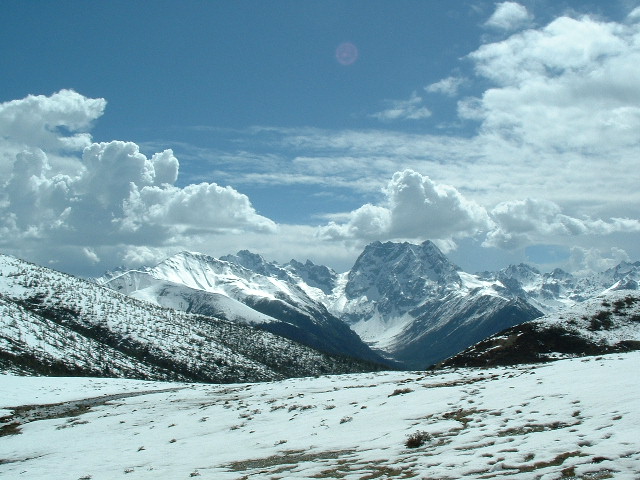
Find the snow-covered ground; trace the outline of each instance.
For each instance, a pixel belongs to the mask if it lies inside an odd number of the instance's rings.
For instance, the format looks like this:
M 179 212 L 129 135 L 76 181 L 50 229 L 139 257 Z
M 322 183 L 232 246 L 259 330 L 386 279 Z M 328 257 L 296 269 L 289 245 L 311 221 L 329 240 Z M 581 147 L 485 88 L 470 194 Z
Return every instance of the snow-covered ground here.
M 19 409 L 3 423 L 20 422 L 21 433 L 11 433 L 16 428 L 3 428 L 0 438 L 0 479 L 177 479 L 195 477 L 219 480 L 305 478 L 355 479 L 392 478 L 443 479 L 517 478 L 638 479 L 640 468 L 640 411 L 639 352 L 563 360 L 543 365 L 485 369 L 464 369 L 433 372 L 395 372 L 294 379 L 271 383 L 224 385 L 184 384 L 97 379 L 0 376 L 0 407 L 5 415 L 21 405 L 58 403 L 95 397 L 104 398 L 81 404 L 63 404 L 48 410 Z M 421 446 L 412 449 L 406 445 L 410 437 Z

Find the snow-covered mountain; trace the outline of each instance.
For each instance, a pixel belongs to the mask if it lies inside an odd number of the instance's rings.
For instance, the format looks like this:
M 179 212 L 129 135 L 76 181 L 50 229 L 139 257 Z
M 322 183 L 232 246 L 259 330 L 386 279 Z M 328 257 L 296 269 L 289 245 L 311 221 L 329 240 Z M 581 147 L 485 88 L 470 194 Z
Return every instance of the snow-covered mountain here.
M 368 246 L 347 274 L 339 275 L 326 267 L 293 261 L 283 266 L 265 260 L 260 256 L 244 250 L 218 259 L 206 255 L 183 252 L 167 259 L 154 267 L 108 275 L 98 281 L 104 285 L 131 296 L 188 312 L 219 316 L 230 320 L 247 322 L 330 353 L 353 356 L 373 361 L 381 361 L 360 339 L 364 340 L 388 359 L 406 366 L 420 368 L 439 361 L 500 330 L 542 314 L 514 295 L 505 295 L 506 289 L 497 281 L 485 281 L 463 272 L 449 261 L 432 242 L 420 244 L 376 242 Z
M 513 294 L 524 298 L 543 312 L 552 312 L 559 308 L 572 305 L 598 295 L 606 290 L 637 290 L 640 282 L 640 262 L 631 263 L 623 262 L 618 265 L 603 272 L 584 277 L 577 277 L 560 269 L 556 269 L 549 273 L 542 273 L 527 264 L 513 265 L 497 272 L 484 272 L 478 275 L 484 280 L 489 281 L 499 281 Z
M 268 332 L 234 322 L 176 311 L 131 298 L 99 285 L 4 255 L 0 255 L 0 370 L 34 374 L 112 376 L 120 377 L 215 382 L 262 381 L 297 376 L 369 370 L 372 366 L 356 360 L 332 357 Z
M 320 290 L 325 294 L 330 294 L 335 287 L 339 275 L 334 270 L 322 265 L 316 265 L 308 259 L 304 264 L 293 259 L 285 266 L 288 271 L 302 279 L 307 286 Z M 314 290 L 306 292 L 315 298 Z
M 431 241 L 417 245 L 406 243 L 376 242 L 367 246 L 350 271 L 336 279 L 333 291 L 323 299 L 330 311 L 349 324 L 366 341 L 392 358 L 414 368 L 420 368 L 440 361 L 495 333 L 565 307 L 593 298 L 600 294 L 625 289 L 637 289 L 640 282 L 640 262 L 630 263 L 624 262 L 609 270 L 586 277 L 576 277 L 559 269 L 544 274 L 526 264 L 514 265 L 495 273 L 468 274 L 451 262 Z
M 417 245 L 408 243 L 376 242 L 367 246 L 350 271 L 339 279 L 331 295 L 324 298 L 329 310 L 349 324 L 364 340 L 390 357 L 412 368 L 423 368 L 450 356 L 498 331 L 542 315 L 539 311 L 517 296 L 512 294 L 497 280 L 486 280 L 464 272 L 450 261 L 431 241 Z
M 99 279 L 98 283 L 130 296 L 163 306 L 205 315 L 212 315 L 232 321 L 250 324 L 331 354 L 353 357 L 375 362 L 385 362 L 382 358 L 371 350 L 348 326 L 331 314 L 323 304 L 313 297 L 324 295 L 321 289 L 308 285 L 295 272 L 294 267 L 288 269 L 245 250 L 219 259 L 198 253 L 182 252 L 167 259 L 153 267 L 111 274 Z M 314 270 L 308 263 L 306 272 Z
M 510 328 L 491 336 L 443 362 L 440 366 L 487 366 L 542 362 L 564 357 L 602 354 L 640 350 L 640 293 L 636 290 L 610 290 L 598 296 L 559 310 L 534 320 Z
M 166 306 L 253 324 L 325 351 L 379 361 L 344 325 L 348 325 L 364 342 L 387 359 L 411 368 L 422 368 L 441 361 L 502 330 L 595 296 L 606 290 L 637 288 L 640 280 L 640 263 L 626 263 L 591 277 L 576 277 L 559 269 L 544 274 L 526 264 L 514 265 L 497 272 L 467 273 L 455 265 L 429 240 L 419 245 L 407 243 L 375 242 L 366 247 L 350 271 L 340 274 L 324 266 L 293 260 L 285 265 L 266 261 L 260 256 L 245 250 L 219 259 L 200 254 L 182 253 L 168 259 L 154 267 L 108 275 L 99 281 L 105 285 L 132 296 Z

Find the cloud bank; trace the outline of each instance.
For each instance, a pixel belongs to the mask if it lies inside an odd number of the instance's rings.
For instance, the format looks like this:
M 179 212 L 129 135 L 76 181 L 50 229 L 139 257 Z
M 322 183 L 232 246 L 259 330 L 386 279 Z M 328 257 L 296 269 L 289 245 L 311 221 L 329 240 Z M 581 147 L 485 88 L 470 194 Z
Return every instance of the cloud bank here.
M 472 237 L 483 239 L 483 246 L 511 250 L 551 239 L 561 240 L 567 237 L 594 235 L 606 235 L 622 232 L 640 232 L 640 220 L 625 218 L 613 218 L 607 221 L 588 218 L 577 218 L 564 214 L 558 205 L 548 200 L 529 199 L 501 202 L 490 211 L 461 194 L 455 187 L 436 183 L 428 177 L 411 170 L 396 172 L 384 191 L 385 199 L 380 205 L 367 204 L 343 216 L 342 222 L 333 221 L 319 228 L 318 233 L 321 238 L 333 240 L 354 240 L 364 243 L 373 240 L 437 240 L 453 249 L 456 239 Z
M 319 233 L 321 237 L 335 240 L 340 239 L 356 239 L 365 241 L 385 239 L 429 239 L 447 240 L 458 237 L 471 236 L 488 228 L 490 224 L 488 215 L 482 207 L 462 196 L 454 187 L 435 183 L 428 177 L 411 170 L 396 172 L 384 191 L 386 198 L 382 205 L 367 204 L 347 215 L 347 221 L 343 223 L 332 222 L 328 225 L 320 228 Z
M 621 218 L 613 218 L 608 221 L 588 218 L 575 218 L 562 213 L 561 208 L 556 204 L 548 200 L 526 199 L 500 203 L 489 213 L 496 227 L 489 233 L 485 241 L 485 246 L 493 246 L 506 249 L 514 249 L 544 241 L 545 239 L 594 235 L 606 235 L 622 232 L 640 232 L 640 221 L 635 219 Z
M 493 134 L 510 142 L 530 147 L 543 152 L 573 151 L 588 155 L 612 153 L 623 148 L 640 146 L 640 140 L 636 133 L 640 127 L 640 25 L 634 16 L 626 23 L 606 22 L 584 16 L 579 18 L 559 17 L 543 28 L 516 33 L 503 41 L 484 45 L 469 55 L 479 76 L 493 82 L 495 86 L 486 90 L 481 97 L 463 103 L 460 112 L 463 117 L 481 121 L 484 134 Z
M 0 242 L 4 248 L 23 250 L 31 248 L 51 253 L 59 249 L 70 250 L 94 263 L 100 261 L 100 248 L 111 247 L 121 248 L 126 258 L 128 246 L 145 245 L 157 247 L 186 244 L 193 236 L 257 231 L 275 232 L 275 223 L 257 213 L 246 196 L 230 187 L 223 187 L 213 183 L 199 183 L 182 188 L 175 186 L 179 172 L 179 162 L 170 149 L 147 158 L 135 143 L 118 141 L 92 144 L 90 134 L 85 131 L 103 113 L 106 103 L 103 99 L 90 99 L 70 90 L 63 90 L 49 97 L 35 96 L 0 104 L 0 131 L 4 132 L 0 145 L 3 156 L 2 169 L 5 174 L 0 191 Z

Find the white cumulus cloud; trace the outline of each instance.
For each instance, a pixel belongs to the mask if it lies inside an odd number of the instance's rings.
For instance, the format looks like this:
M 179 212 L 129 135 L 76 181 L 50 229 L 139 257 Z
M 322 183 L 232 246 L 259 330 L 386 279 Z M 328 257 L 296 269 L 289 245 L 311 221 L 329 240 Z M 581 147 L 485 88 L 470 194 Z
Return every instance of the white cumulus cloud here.
M 4 128 L 0 146 L 2 169 L 6 174 L 0 181 L 0 244 L 6 250 L 29 257 L 47 259 L 47 252 L 76 247 L 78 260 L 98 264 L 103 256 L 101 249 L 120 248 L 125 256 L 129 246 L 146 245 L 154 248 L 185 243 L 195 235 L 212 235 L 222 232 L 273 232 L 277 228 L 274 222 L 258 214 L 247 197 L 232 188 L 206 182 L 181 188 L 174 185 L 178 178 L 179 162 L 170 149 L 157 153 L 148 158 L 135 143 L 118 141 L 91 144 L 91 135 L 85 131 L 102 113 L 105 104 L 104 100 L 90 99 L 68 89 L 48 97 L 32 96 L 0 105 L 0 127 Z
M 247 196 L 228 186 L 224 187 L 211 183 L 191 184 L 183 188 L 167 185 L 161 187 L 155 186 L 132 186 L 129 196 L 124 202 L 124 211 L 123 224 L 127 230 L 135 231 L 147 225 L 184 228 L 192 231 L 211 232 L 230 232 L 248 229 L 260 231 L 275 231 L 276 226 L 274 222 L 256 213 Z
M 624 24 L 600 21 L 586 16 L 580 18 L 560 17 L 541 29 L 529 30 L 515 34 L 503 41 L 484 45 L 469 55 L 479 75 L 494 82 L 495 86 L 486 90 L 480 98 L 466 100 L 460 104 L 460 114 L 464 117 L 480 121 L 484 135 L 494 135 L 520 146 L 525 146 L 547 154 L 570 151 L 579 152 L 587 156 L 597 154 L 614 154 L 623 150 L 640 146 L 640 140 L 636 133 L 640 127 L 640 23 Z
M 517 29 L 527 25 L 532 21 L 533 17 L 524 6 L 515 2 L 507 1 L 496 4 L 496 9 L 489 19 L 486 21 L 485 26 L 508 31 Z
M 630 259 L 626 251 L 618 248 L 612 247 L 608 252 L 604 252 L 597 248 L 572 247 L 571 249 L 569 262 L 566 268 L 571 271 L 576 275 L 588 275 L 594 272 L 600 272 L 616 266 L 622 262 L 629 261 Z
M 87 98 L 71 90 L 62 90 L 50 96 L 38 95 L 30 95 L 23 99 L 9 101 L 0 104 L 0 178 L 8 178 L 16 155 L 25 149 L 39 148 L 47 152 L 48 162 L 57 167 L 64 168 L 66 163 L 71 162 L 72 168 L 76 166 L 74 160 L 64 156 L 71 152 L 80 151 L 91 143 L 91 136 L 87 131 L 96 119 L 102 115 L 107 102 L 102 98 L 94 99 Z
M 28 147 L 35 146 L 50 151 L 69 150 L 73 151 L 86 146 L 90 143 L 91 137 L 86 131 L 96 119 L 102 115 L 106 104 L 104 99 L 89 99 L 71 90 L 62 90 L 48 97 L 43 95 L 30 95 L 23 99 L 0 103 L 0 124 L 3 133 L 2 137 L 5 149 L 7 142 L 17 147 Z
M 467 238 L 483 239 L 483 246 L 511 250 L 520 249 L 552 240 L 561 244 L 574 242 L 577 237 L 593 237 L 619 233 L 640 232 L 640 220 L 627 218 L 594 219 L 586 216 L 579 218 L 565 214 L 560 206 L 549 200 L 537 199 L 511 200 L 500 203 L 489 211 L 484 207 L 462 195 L 455 187 L 435 182 L 428 177 L 410 169 L 395 173 L 384 191 L 386 199 L 378 205 L 367 204 L 346 214 L 338 216 L 328 224 L 319 228 L 319 236 L 325 239 L 363 242 L 400 239 L 421 241 L 427 239 L 438 241 L 448 250 L 454 249 L 456 240 Z
M 558 205 L 548 200 L 526 199 L 527 200 L 508 201 L 499 204 L 489 213 L 496 226 L 488 235 L 485 241 L 485 246 L 493 246 L 506 249 L 512 249 L 534 244 L 548 238 L 573 237 L 580 235 L 606 235 L 619 232 L 640 232 L 640 220 L 621 218 L 613 218 L 607 221 L 601 219 L 577 218 L 564 214 Z
M 381 205 L 365 205 L 347 215 L 346 222 L 340 223 L 332 222 L 320 229 L 320 234 L 323 238 L 368 240 L 379 239 L 420 239 L 449 240 L 455 238 L 474 235 L 478 232 L 489 228 L 490 220 L 484 208 L 466 198 L 453 187 L 433 182 L 430 178 L 412 170 L 405 170 L 395 173 L 385 189 L 386 201 Z

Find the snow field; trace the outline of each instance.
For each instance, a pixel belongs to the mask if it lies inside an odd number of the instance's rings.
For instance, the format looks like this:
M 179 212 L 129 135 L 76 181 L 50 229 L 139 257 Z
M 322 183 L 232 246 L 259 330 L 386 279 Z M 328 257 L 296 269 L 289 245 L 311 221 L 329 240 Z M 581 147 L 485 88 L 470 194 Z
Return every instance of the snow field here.
M 124 392 L 140 395 L 112 400 L 103 405 L 97 404 L 88 411 L 21 424 L 22 433 L 0 436 L 0 478 L 131 479 L 160 478 L 254 479 L 303 478 L 363 479 L 368 478 L 460 478 L 593 479 L 600 478 L 637 479 L 640 468 L 640 446 L 637 441 L 640 422 L 638 369 L 640 353 L 634 353 L 566 360 L 537 366 L 431 372 L 394 372 L 296 379 L 270 383 L 222 385 L 182 384 L 103 379 L 79 379 L 1 376 L 0 405 L 4 412 L 21 405 L 54 403 Z M 408 437 L 419 432 L 425 443 L 417 448 L 406 447 Z M 139 394 L 174 387 L 180 390 Z

